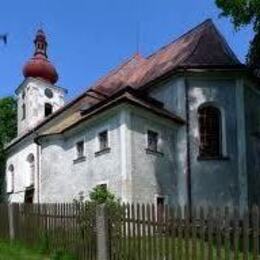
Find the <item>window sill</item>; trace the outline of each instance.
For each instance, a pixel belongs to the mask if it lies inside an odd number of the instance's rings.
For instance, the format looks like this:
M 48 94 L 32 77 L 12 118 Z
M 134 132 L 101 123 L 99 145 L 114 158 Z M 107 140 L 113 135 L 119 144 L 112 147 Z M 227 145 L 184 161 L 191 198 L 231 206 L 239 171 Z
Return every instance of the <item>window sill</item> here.
M 110 153 L 111 149 L 112 148 L 105 148 L 105 149 L 95 152 L 95 157 L 108 153 Z
M 81 162 L 86 161 L 86 157 L 84 156 L 82 156 L 78 158 L 72 161 L 74 162 L 72 163 L 76 164 Z
M 148 148 L 144 149 L 146 150 L 146 154 L 150 154 L 158 156 L 162 156 L 160 157 L 164 156 L 164 153 L 158 151 L 152 150 Z
M 7 196 L 8 195 L 14 194 L 14 191 L 9 191 L 11 192 L 6 192 Z
M 231 159 L 227 156 L 218 156 L 214 157 L 206 156 L 199 156 L 196 158 L 200 161 L 226 161 Z

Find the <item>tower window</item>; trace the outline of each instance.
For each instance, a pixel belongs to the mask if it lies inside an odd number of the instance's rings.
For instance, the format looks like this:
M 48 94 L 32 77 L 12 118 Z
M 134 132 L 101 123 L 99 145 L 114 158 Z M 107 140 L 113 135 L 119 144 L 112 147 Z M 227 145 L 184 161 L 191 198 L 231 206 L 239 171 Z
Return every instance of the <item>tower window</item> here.
M 100 135 L 98 136 L 99 142 L 99 147 L 100 151 L 107 149 L 109 145 L 108 144 L 108 131 L 106 130 L 104 131 L 98 134 Z
M 24 103 L 22 106 L 22 119 L 23 121 L 26 117 L 26 106 Z
M 157 152 L 158 150 L 158 135 L 159 137 L 158 133 L 150 130 L 148 130 L 147 133 L 147 147 L 149 150 Z
M 212 158 L 221 156 L 221 148 L 222 150 L 221 143 L 222 136 L 221 125 L 221 113 L 219 109 L 215 107 L 211 106 L 204 106 L 198 110 L 199 120 L 199 124 L 200 144 L 199 149 L 200 157 L 207 157 Z
M 45 103 L 45 117 L 46 117 L 52 114 L 53 110 L 53 106 L 51 104 L 47 103 Z

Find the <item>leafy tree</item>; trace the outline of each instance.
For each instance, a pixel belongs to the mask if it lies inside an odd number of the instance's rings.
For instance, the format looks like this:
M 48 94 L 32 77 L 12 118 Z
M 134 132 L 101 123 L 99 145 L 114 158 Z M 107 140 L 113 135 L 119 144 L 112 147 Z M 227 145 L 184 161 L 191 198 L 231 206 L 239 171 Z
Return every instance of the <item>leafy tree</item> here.
M 12 97 L 7 97 L 0 99 L 0 202 L 4 199 L 5 189 L 5 177 L 4 179 L 5 174 L 6 154 L 4 147 L 9 142 L 15 137 L 17 132 L 16 121 L 17 108 L 16 107 L 16 100 Z
M 217 7 L 221 9 L 222 11 L 221 15 L 226 17 L 230 17 L 233 24 L 236 30 L 237 30 L 244 26 L 252 24 L 253 28 L 255 34 L 253 39 L 250 43 L 249 50 L 247 56 L 247 64 L 250 66 L 260 68 L 260 0 L 215 0 Z

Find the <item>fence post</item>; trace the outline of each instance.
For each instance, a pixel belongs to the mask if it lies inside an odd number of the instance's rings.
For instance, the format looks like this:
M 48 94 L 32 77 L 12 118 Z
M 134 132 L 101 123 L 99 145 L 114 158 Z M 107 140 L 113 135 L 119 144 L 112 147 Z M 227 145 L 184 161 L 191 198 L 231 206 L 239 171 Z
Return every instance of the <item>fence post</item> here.
M 98 205 L 96 209 L 96 217 L 97 237 L 97 260 L 108 260 L 110 259 L 109 248 L 109 238 L 108 233 L 109 235 L 108 228 L 108 219 L 107 208 L 105 204 L 101 204 L 103 205 Z
M 15 230 L 14 215 L 15 205 L 13 203 L 9 203 L 11 204 L 8 204 L 8 213 L 9 229 L 9 235 L 10 241 L 14 241 L 15 237 Z

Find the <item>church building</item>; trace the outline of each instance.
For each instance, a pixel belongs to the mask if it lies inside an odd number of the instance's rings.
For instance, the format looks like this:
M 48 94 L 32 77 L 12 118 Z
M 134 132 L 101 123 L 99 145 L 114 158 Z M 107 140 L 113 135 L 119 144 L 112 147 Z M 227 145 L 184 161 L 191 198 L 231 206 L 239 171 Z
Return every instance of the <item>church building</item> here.
M 174 205 L 236 207 L 244 209 L 260 201 L 260 82 L 254 71 L 240 62 L 211 20 L 207 20 L 146 58 L 137 53 L 89 87 L 84 93 L 67 103 L 65 101 L 67 90 L 57 85 L 58 74 L 54 66 L 48 59 L 46 34 L 39 29 L 34 40 L 35 48 L 33 56 L 25 65 L 23 69 L 24 80 L 16 90 L 18 113 L 17 119 L 18 136 L 5 147 L 8 155 L 6 170 L 6 187 L 7 199 L 11 202 L 44 203 L 51 202 L 72 202 L 82 192 L 87 199 L 90 191 L 99 184 L 105 187 L 123 201 Z

